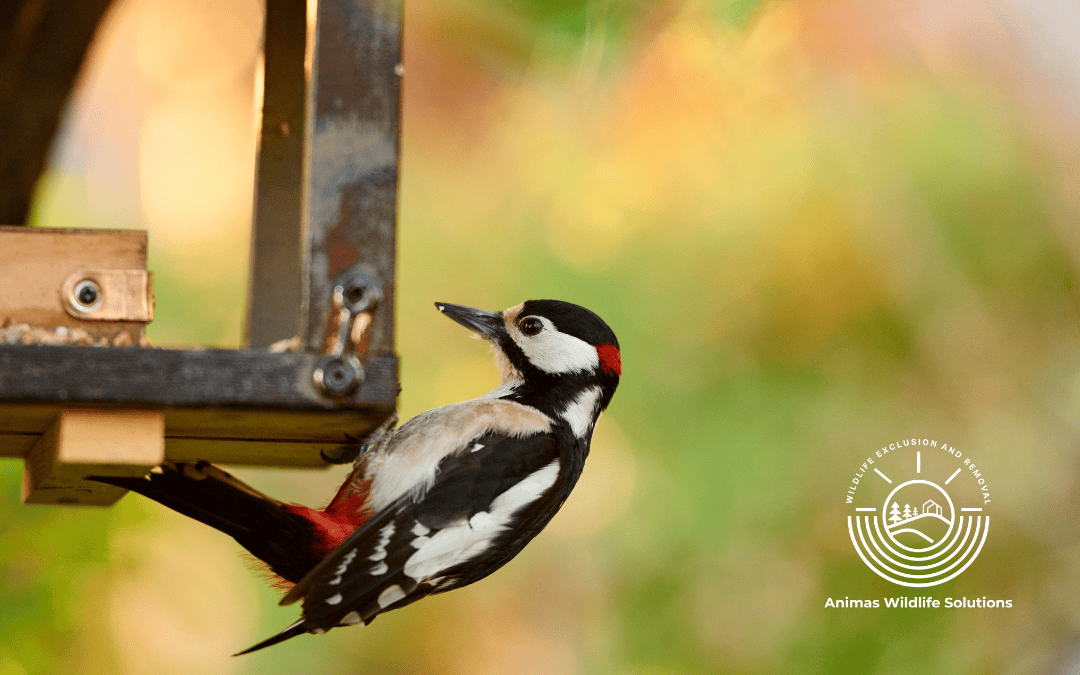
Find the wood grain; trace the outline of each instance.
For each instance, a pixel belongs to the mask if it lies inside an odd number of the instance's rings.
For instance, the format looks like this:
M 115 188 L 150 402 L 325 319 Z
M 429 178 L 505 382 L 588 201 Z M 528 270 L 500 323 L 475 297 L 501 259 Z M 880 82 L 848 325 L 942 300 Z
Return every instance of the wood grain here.
M 122 333 L 128 333 L 136 344 L 145 334 L 145 323 L 135 322 L 85 320 L 70 315 L 64 308 L 61 290 L 69 276 L 81 270 L 91 269 L 146 270 L 147 236 L 145 231 L 43 228 L 0 226 L 0 290 L 0 325 L 27 324 L 34 327 L 51 328 L 57 327 L 80 328 L 93 337 L 113 339 Z
M 47 504 L 112 505 L 126 490 L 84 479 L 90 475 L 142 476 L 164 460 L 164 415 L 158 410 L 137 410 L 64 409 L 26 455 L 22 497 L 24 503 Z

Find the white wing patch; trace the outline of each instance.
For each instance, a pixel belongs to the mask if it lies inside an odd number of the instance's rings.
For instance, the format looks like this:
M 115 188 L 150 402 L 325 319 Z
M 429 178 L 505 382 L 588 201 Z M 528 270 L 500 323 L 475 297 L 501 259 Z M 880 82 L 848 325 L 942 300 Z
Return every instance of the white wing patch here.
M 559 470 L 559 460 L 553 460 L 550 464 L 534 472 L 493 500 L 488 511 L 475 514 L 469 521 L 462 520 L 429 536 L 404 565 L 404 573 L 418 581 L 425 581 L 439 575 L 442 571 L 475 557 L 485 551 L 491 543 L 505 528 L 517 511 L 540 498 L 557 481 Z
M 348 626 L 360 624 L 362 620 L 357 611 L 353 611 L 343 616 L 339 621 L 339 625 L 344 626 Z
M 391 522 L 380 530 L 380 539 L 377 544 L 374 553 L 367 559 L 371 561 L 379 561 L 384 559 L 387 554 L 386 548 L 391 538 L 395 531 L 395 524 Z
M 544 325 L 544 330 L 534 336 L 527 336 L 520 332 L 515 325 L 510 328 L 511 337 L 533 365 L 547 373 L 556 374 L 596 370 L 599 366 L 599 356 L 594 346 L 576 337 L 559 331 L 550 320 L 544 317 L 536 316 Z
M 601 392 L 600 387 L 594 386 L 584 389 L 563 411 L 560 416 L 567 421 L 576 437 L 582 438 L 589 432 L 594 422 L 596 410 Z
M 352 560 L 357 556 L 357 549 L 352 549 L 344 556 L 340 565 L 336 568 L 335 572 L 336 576 L 328 582 L 331 585 L 337 585 L 342 582 L 342 578 Z
M 384 608 L 404 598 L 406 595 L 401 586 L 396 584 L 388 587 L 379 594 L 378 601 L 380 607 Z

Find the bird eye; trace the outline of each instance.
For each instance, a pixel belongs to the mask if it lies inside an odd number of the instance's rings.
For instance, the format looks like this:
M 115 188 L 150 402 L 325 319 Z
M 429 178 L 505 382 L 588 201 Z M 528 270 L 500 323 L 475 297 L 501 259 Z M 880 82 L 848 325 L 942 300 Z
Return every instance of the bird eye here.
M 533 317 L 529 317 L 520 322 L 519 327 L 523 334 L 527 336 L 534 336 L 543 330 L 543 324 L 540 320 Z

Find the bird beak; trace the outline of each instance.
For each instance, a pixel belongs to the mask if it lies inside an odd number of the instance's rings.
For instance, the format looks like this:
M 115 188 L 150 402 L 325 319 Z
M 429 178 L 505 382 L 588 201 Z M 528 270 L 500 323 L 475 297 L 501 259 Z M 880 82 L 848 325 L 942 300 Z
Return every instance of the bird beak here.
M 505 323 L 502 314 L 465 306 L 443 303 L 435 303 L 436 308 L 441 312 L 458 323 L 476 332 L 481 336 L 490 340 L 496 340 L 502 335 L 506 333 Z

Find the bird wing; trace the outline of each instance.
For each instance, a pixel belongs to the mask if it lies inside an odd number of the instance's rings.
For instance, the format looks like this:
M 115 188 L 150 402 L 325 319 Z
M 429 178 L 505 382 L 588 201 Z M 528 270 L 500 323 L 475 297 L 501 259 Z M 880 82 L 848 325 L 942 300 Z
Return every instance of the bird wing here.
M 407 604 L 433 592 L 444 591 L 482 578 L 511 558 L 545 524 L 528 514 L 556 511 L 562 499 L 553 488 L 560 478 L 559 443 L 550 433 L 539 433 L 522 438 L 491 431 L 471 441 L 462 451 L 439 462 L 436 482 L 419 498 L 406 495 L 380 511 L 304 577 L 281 602 L 287 605 L 303 597 L 305 624 L 309 629 L 370 621 L 381 612 Z M 483 558 L 486 564 L 474 569 L 476 561 Z

